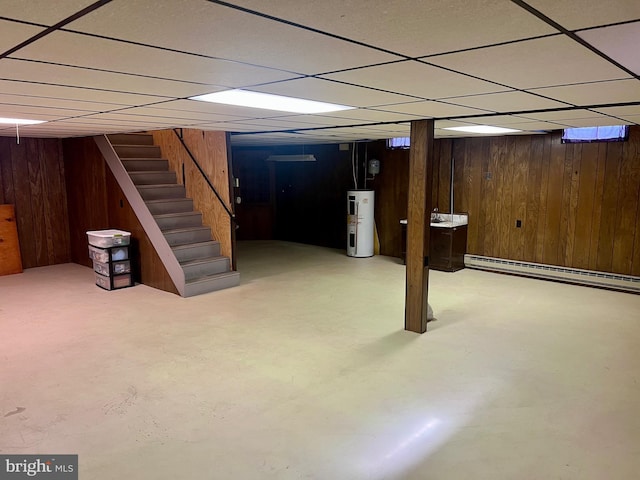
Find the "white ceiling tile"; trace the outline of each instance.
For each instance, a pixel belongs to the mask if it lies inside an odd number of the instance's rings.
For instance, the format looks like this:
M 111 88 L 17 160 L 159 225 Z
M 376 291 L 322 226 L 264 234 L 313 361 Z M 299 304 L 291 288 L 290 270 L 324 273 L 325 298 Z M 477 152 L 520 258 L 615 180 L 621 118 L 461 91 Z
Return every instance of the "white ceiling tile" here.
M 211 56 L 307 74 L 331 71 L 357 66 L 390 61 L 398 57 L 366 47 L 342 41 L 338 39 L 202 0 L 176 0 L 169 2 L 159 2 L 155 0 L 137 0 L 113 2 L 69 25 L 70 29 Z
M 380 122 L 403 121 L 407 121 L 419 119 L 420 117 L 404 113 L 387 112 L 376 109 L 367 109 L 361 108 L 359 109 L 342 111 L 329 113 L 325 118 L 328 117 L 339 119 L 351 123 L 367 123 Z
M 496 115 L 492 116 L 481 116 L 468 118 L 464 118 L 466 122 L 477 124 L 487 125 L 503 127 L 508 127 L 514 124 L 531 121 L 531 119 L 520 116 L 510 115 Z
M 528 131 L 549 130 L 555 130 L 562 129 L 569 124 L 562 122 L 549 122 L 538 121 L 534 122 L 523 122 L 513 126 L 513 127 L 526 132 Z
M 640 101 L 640 80 L 632 79 L 623 80 L 572 85 L 529 90 L 532 92 L 572 104 L 581 106 L 596 105 L 610 103 L 619 103 Z
M 251 90 L 268 93 L 288 96 L 357 107 L 365 107 L 391 103 L 397 103 L 405 101 L 410 101 L 412 97 L 372 89 L 349 85 L 318 78 L 304 78 L 270 84 L 253 88 Z
M 27 81 L 37 79 L 43 83 L 83 87 L 90 86 L 96 89 L 174 97 L 186 97 L 225 89 L 220 87 L 146 77 L 129 74 L 122 74 L 54 64 L 8 58 L 0 59 L 0 78 Z
M 632 105 L 628 106 L 608 107 L 603 108 L 599 108 L 595 109 L 595 110 L 604 114 L 621 117 L 627 116 L 631 116 L 640 115 L 640 105 Z
M 638 53 L 638 45 L 640 45 L 640 21 L 637 22 L 580 32 L 578 35 L 617 62 L 639 75 L 640 75 L 640 56 Z M 635 1 L 636 9 L 640 9 L 640 2 Z
M 167 103 L 161 103 L 156 106 L 127 108 L 126 110 L 122 110 L 121 113 L 143 116 L 171 118 L 179 120 L 209 122 L 225 121 L 237 119 L 237 116 L 223 115 L 208 113 L 167 108 L 161 108 Z
M 527 0 L 528 4 L 567 29 L 572 30 L 633 20 L 640 18 L 640 3 L 636 0 L 613 0 L 584 2 L 586 0 Z
M 374 123 L 374 121 L 365 120 L 349 118 L 344 118 L 326 115 L 292 115 L 279 118 L 283 120 L 298 121 L 309 123 L 318 126 L 336 126 L 371 123 Z
M 629 75 L 581 45 L 563 35 L 538 39 L 428 58 L 428 62 L 520 89 L 627 78 Z
M 92 4 L 95 0 L 55 0 L 55 7 L 54 9 L 51 0 L 2 0 L 1 13 L 3 17 L 11 18 L 30 22 L 43 24 L 51 26 L 59 22 Z
M 499 93 L 447 99 L 448 102 L 470 107 L 488 110 L 491 109 L 497 112 L 517 112 L 529 110 L 557 108 L 566 106 L 566 104 L 532 95 L 524 92 L 508 92 L 504 93 Z
M 365 2 L 334 0 L 301 2 L 297 0 L 280 0 L 276 2 L 266 2 L 262 0 L 239 0 L 234 3 L 242 6 L 317 29 L 413 57 L 508 41 L 551 33 L 556 33 L 554 29 L 511 2 L 500 0 L 441 0 L 433 1 L 415 0 L 396 2 L 385 0 L 372 0 Z M 453 19 L 457 28 L 450 28 Z M 459 35 L 460 30 L 466 35 Z
M 455 96 L 502 91 L 507 89 L 494 84 L 455 73 L 415 61 L 405 61 L 391 64 L 369 67 L 326 75 L 323 77 L 358 85 L 392 91 L 397 93 L 419 97 L 426 99 L 435 99 Z
M 614 119 L 610 117 L 604 116 L 595 116 L 588 118 L 566 120 L 562 122 L 566 124 L 571 127 L 585 127 L 606 126 L 619 125 L 629 123 L 633 123 L 624 120 Z
M 204 84 L 234 87 L 287 79 L 295 76 L 281 71 L 255 67 L 233 62 L 167 51 L 149 47 L 127 44 L 121 42 L 72 33 L 57 31 L 23 48 L 11 56 L 54 63 L 108 70 L 116 72 L 158 77 L 166 79 L 198 82 Z
M 26 105 L 16 105 L 4 103 L 0 103 L 0 117 L 17 118 L 25 118 L 37 120 L 46 120 L 58 118 L 64 118 L 86 114 L 86 111 L 74 109 L 48 108 L 49 107 Z M 21 115 L 29 115 L 28 117 L 20 116 Z
M 548 121 L 557 121 L 561 123 L 568 120 L 592 117 L 595 116 L 594 112 L 584 109 L 575 109 L 573 110 L 565 110 L 548 112 L 530 113 L 523 114 L 522 116 L 530 119 Z
M 483 110 L 442 102 L 432 101 L 425 101 L 421 102 L 416 102 L 382 106 L 377 109 L 399 113 L 411 114 L 421 118 L 432 118 L 447 117 L 463 115 L 471 115 L 483 112 Z
M 73 109 L 83 111 L 106 111 L 125 107 L 125 105 L 81 101 L 75 100 L 31 96 L 0 93 L 0 103 L 18 105 L 23 105 L 40 106 L 52 108 Z
M 16 46 L 26 40 L 36 35 L 44 30 L 44 28 L 32 26 L 4 20 L 0 20 L 0 53 L 3 53 Z M 3 3 L 0 15 L 4 15 L 4 5 Z
M 8 94 L 37 96 L 44 97 L 92 102 L 107 103 L 111 103 L 121 105 L 140 105 L 153 103 L 165 100 L 166 98 L 146 95 L 123 93 L 72 87 L 61 86 L 8 80 L 0 80 L 0 92 Z

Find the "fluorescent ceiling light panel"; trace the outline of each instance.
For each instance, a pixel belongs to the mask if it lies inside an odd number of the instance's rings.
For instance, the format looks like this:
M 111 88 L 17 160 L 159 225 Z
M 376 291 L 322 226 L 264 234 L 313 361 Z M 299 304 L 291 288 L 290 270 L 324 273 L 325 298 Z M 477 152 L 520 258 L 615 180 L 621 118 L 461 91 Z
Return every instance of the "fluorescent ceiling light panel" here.
M 21 125 L 32 125 L 37 124 L 46 123 L 46 121 L 38 120 L 18 119 L 14 118 L 6 118 L 0 117 L 0 124 Z
M 315 114 L 354 109 L 355 107 L 328 103 L 296 98 L 237 89 L 189 97 L 191 100 L 195 100 L 239 106 L 305 114 Z
M 469 133 L 490 134 L 511 133 L 518 132 L 522 131 L 521 130 L 499 127 L 484 125 L 478 125 L 476 126 L 447 127 L 446 126 L 445 130 L 449 130 L 458 131 Z

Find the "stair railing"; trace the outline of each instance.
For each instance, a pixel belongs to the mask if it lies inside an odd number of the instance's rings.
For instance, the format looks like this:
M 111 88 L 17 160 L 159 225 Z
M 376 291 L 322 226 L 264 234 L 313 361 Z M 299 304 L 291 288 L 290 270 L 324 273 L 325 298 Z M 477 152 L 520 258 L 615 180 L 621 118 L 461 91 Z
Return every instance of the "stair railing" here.
M 232 269 L 236 271 L 236 265 L 235 232 L 237 225 L 236 217 L 232 210 L 229 208 L 219 193 L 212 183 L 208 176 L 184 141 L 181 130 L 176 128 L 173 131 L 188 155 L 208 185 L 210 189 L 215 195 L 227 214 L 230 220 L 231 232 L 232 238 L 231 259 Z M 183 181 L 186 185 L 184 174 L 184 164 L 183 167 Z

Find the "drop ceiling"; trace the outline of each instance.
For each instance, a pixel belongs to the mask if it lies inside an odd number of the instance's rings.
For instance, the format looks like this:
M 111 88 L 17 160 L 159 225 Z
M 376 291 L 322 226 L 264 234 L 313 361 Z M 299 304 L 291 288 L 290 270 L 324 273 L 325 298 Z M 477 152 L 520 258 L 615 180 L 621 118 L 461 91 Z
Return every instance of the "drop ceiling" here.
M 64 137 L 185 127 L 231 132 L 234 145 L 346 142 L 408 135 L 410 121 L 425 118 L 436 119 L 436 136 L 459 136 L 442 128 L 459 125 L 490 124 L 535 133 L 568 127 L 640 123 L 640 114 L 640 2 L 636 0 L 526 0 L 408 0 L 394 3 L 386 0 L 282 0 L 267 2 L 260 0 L 211 1 L 207 0 L 29 0 L 3 0 L 0 12 L 0 116 L 48 121 L 41 124 L 20 127 L 20 136 Z M 196 102 L 190 96 L 238 88 L 354 106 L 354 110 L 308 115 Z M 14 126 L 0 126 L 0 135 L 15 136 Z

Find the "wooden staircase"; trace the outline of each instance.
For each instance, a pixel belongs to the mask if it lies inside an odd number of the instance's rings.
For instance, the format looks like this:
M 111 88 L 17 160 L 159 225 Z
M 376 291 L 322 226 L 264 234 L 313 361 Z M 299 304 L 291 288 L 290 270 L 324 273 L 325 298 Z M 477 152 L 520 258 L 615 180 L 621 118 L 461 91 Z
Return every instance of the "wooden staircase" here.
M 184 297 L 193 296 L 239 285 L 239 273 L 231 270 L 230 259 L 220 255 L 220 244 L 213 239 L 210 227 L 202 224 L 202 213 L 195 210 L 191 199 L 186 197 L 185 187 L 177 182 L 176 173 L 170 170 L 168 160 L 162 158 L 160 147 L 153 144 L 153 136 L 149 134 L 114 134 L 107 137 L 171 248 L 184 273 L 185 279 Z

